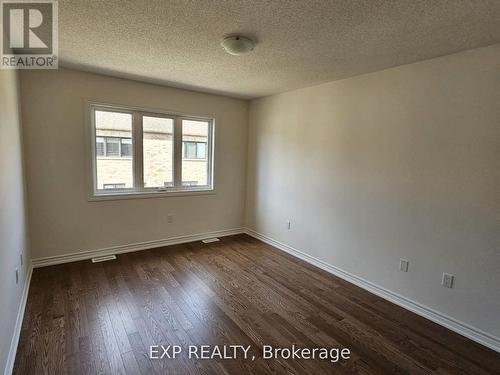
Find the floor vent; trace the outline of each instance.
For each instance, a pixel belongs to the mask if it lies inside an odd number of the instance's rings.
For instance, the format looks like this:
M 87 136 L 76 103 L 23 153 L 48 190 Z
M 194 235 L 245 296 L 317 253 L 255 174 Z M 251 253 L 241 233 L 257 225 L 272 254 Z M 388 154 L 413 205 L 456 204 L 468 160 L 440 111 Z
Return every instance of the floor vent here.
M 103 261 L 115 260 L 116 258 L 116 256 L 114 255 L 107 255 L 109 256 L 105 256 L 93 258 L 91 259 L 92 263 L 105 262 Z
M 221 240 L 218 238 L 207 238 L 209 239 L 205 239 L 201 241 L 206 244 L 208 243 L 217 242 Z

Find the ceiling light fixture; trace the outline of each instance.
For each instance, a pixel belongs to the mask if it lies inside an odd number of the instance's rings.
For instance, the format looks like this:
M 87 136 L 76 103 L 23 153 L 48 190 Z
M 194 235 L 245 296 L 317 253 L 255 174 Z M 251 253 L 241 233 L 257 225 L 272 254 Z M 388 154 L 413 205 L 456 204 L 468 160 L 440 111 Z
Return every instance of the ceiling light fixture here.
M 249 38 L 238 35 L 229 36 L 224 38 L 221 43 L 222 47 L 224 48 L 226 52 L 232 55 L 240 55 L 251 51 L 254 49 L 255 43 Z

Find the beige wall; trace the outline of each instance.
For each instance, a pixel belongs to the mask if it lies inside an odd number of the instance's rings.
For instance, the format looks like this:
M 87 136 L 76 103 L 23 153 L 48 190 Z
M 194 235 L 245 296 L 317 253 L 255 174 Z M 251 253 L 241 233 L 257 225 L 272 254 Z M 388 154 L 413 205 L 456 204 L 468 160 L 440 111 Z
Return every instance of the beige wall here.
M 243 219 L 246 168 L 247 102 L 230 98 L 153 85 L 64 69 L 56 71 L 24 71 L 21 76 L 22 96 L 28 190 L 33 258 L 45 257 L 190 234 L 241 227 Z M 203 115 L 215 116 L 216 145 L 215 152 L 215 178 L 216 194 L 191 196 L 88 202 L 87 159 L 84 104 L 85 99 L 97 101 Z M 167 214 L 174 214 L 174 223 L 167 223 Z
M 256 100 L 250 105 L 247 225 L 255 230 L 349 272 L 500 338 L 500 44 L 461 53 Z M 456 275 L 454 289 L 447 289 L 440 286 L 442 271 Z M 407 274 L 398 270 L 399 257 L 410 259 L 410 270 Z M 292 229 L 287 231 L 285 221 L 292 221 Z
M 17 72 L 1 70 L 0 75 L 0 302 L 0 373 L 4 372 L 18 312 L 27 272 L 27 266 L 30 262 L 25 219 L 25 210 L 23 164 L 22 156 L 19 88 Z M 15 277 L 15 268 L 19 268 L 19 282 L 16 286 Z M 24 265 L 20 265 L 20 251 L 23 251 Z

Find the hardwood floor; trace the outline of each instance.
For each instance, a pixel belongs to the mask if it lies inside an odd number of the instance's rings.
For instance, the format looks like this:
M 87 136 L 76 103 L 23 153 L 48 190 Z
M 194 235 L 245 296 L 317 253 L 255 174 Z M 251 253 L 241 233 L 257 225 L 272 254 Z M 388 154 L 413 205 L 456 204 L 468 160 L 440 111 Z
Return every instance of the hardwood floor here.
M 85 261 L 34 269 L 14 370 L 16 374 L 345 374 L 500 374 L 500 355 L 433 323 L 246 235 L 224 237 L 218 242 L 204 245 L 200 242 L 119 255 L 117 260 L 95 264 Z M 350 359 L 337 361 L 304 359 L 261 359 L 261 346 L 289 347 L 293 344 L 302 347 L 350 348 Z M 250 351 L 258 359 L 242 359 L 212 360 L 188 358 L 188 345 L 224 345 L 251 345 Z M 149 359 L 150 345 L 177 345 L 184 351 L 175 359 Z

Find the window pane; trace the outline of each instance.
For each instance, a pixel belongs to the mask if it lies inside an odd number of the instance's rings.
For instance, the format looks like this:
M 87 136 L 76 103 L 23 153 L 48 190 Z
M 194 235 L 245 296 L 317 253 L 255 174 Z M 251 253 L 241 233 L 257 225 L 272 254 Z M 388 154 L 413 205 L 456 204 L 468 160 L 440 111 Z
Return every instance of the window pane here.
M 110 137 L 106 138 L 106 156 L 111 157 L 116 157 L 120 155 L 119 152 L 119 139 L 117 138 L 108 138 Z
M 205 121 L 182 120 L 182 139 L 185 151 L 183 160 L 182 161 L 182 186 L 204 186 L 208 185 L 208 160 L 204 158 L 202 160 L 198 158 L 197 143 L 208 143 L 209 127 L 209 123 Z
M 167 118 L 143 116 L 143 134 L 144 186 L 149 188 L 154 187 L 173 187 L 173 120 Z
M 95 110 L 95 117 L 96 149 L 96 163 L 97 189 L 104 189 L 129 188 L 133 188 L 133 163 L 132 158 L 120 158 L 120 138 L 132 138 L 132 115 L 128 113 L 112 112 Z
M 105 149 L 104 148 L 104 138 L 100 137 L 96 137 L 96 155 L 99 156 L 104 156 Z
M 192 159 L 196 158 L 196 143 L 192 142 L 186 142 L 186 158 L 188 159 Z
M 131 157 L 132 155 L 132 140 L 129 138 L 122 138 L 121 141 L 121 156 L 124 157 Z
M 104 188 L 105 190 L 114 189 L 121 189 L 125 188 L 125 184 L 117 183 L 119 184 L 104 184 Z
M 206 143 L 197 143 L 197 158 L 200 159 L 205 159 L 206 157 Z

